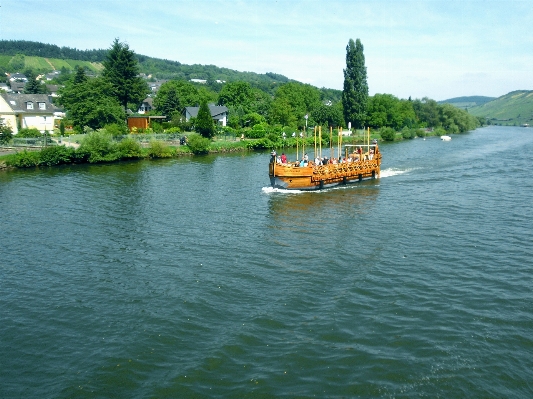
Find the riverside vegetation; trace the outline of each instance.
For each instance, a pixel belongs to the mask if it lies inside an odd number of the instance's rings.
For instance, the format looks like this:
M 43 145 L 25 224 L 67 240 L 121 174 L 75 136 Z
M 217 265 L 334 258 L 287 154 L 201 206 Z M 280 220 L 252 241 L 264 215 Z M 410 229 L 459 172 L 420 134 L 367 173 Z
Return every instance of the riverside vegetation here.
M 215 89 L 211 86 L 199 87 L 188 81 L 177 79 L 170 80 L 162 85 L 153 100 L 157 113 L 168 116 L 165 122 L 152 124 L 150 129 L 128 133 L 126 125 L 126 109 L 135 109 L 149 91 L 147 83 L 139 77 L 138 58 L 127 45 L 116 40 L 106 54 L 100 76 L 90 77 L 85 69 L 78 66 L 65 84 L 57 101 L 66 109 L 67 118 L 52 135 L 62 137 L 65 132 L 65 124 L 72 125 L 75 133 L 84 134 L 77 149 L 51 145 L 40 151 L 23 151 L 3 157 L 7 166 L 24 167 L 78 163 L 114 162 L 122 160 L 164 158 L 188 154 L 202 154 L 218 152 L 276 149 L 300 146 L 311 146 L 315 143 L 313 127 L 322 127 L 322 146 L 336 145 L 340 128 L 345 131 L 349 121 L 360 131 L 369 126 L 374 138 L 389 141 L 470 131 L 485 121 L 449 104 L 440 104 L 428 98 L 418 99 L 400 99 L 390 94 L 368 95 L 363 47 L 359 39 L 355 42 L 350 38 L 346 55 L 345 83 L 343 91 L 319 88 L 293 81 L 288 81 L 267 92 L 249 82 L 235 81 L 224 83 Z M 229 109 L 228 127 L 215 126 L 207 109 L 208 101 L 225 106 Z M 159 133 L 158 138 L 187 134 L 187 146 L 172 145 L 172 140 L 150 140 L 148 145 L 140 145 L 140 133 Z M 206 112 L 199 112 L 197 117 L 185 122 L 183 116 L 184 107 L 199 105 Z M 13 140 L 11 133 L 5 125 L 0 138 L 6 146 Z M 343 138 L 343 143 L 356 143 L 362 140 L 361 133 Z M 23 128 L 16 137 L 22 137 Z M 334 128 L 332 136 L 328 133 Z

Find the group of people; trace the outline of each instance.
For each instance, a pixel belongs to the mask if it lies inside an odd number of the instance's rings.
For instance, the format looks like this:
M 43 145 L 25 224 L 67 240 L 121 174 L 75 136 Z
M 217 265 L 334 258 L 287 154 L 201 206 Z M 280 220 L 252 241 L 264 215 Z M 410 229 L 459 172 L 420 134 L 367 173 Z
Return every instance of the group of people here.
M 357 162 L 363 160 L 373 160 L 375 152 L 377 152 L 377 142 L 374 142 L 374 147 L 370 147 L 367 153 L 363 153 L 362 147 L 360 146 L 352 153 L 347 156 L 349 157 L 336 158 L 334 157 L 330 158 L 324 157 L 320 158 L 317 156 L 314 161 L 314 165 L 320 165 L 335 164 Z M 283 152 L 279 157 L 276 153 L 276 151 L 272 151 L 271 156 L 271 162 L 275 162 L 279 164 L 287 164 L 288 162 L 287 157 Z M 303 167 L 309 165 L 308 153 L 305 153 L 301 160 L 294 163 L 294 166 L 298 166 Z

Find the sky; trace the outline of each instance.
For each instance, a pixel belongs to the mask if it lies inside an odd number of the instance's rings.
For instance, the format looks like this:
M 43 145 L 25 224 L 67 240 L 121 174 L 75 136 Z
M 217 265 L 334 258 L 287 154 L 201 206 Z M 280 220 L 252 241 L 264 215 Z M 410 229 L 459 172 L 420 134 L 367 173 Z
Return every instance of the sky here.
M 370 94 L 388 93 L 400 98 L 429 98 L 439 101 L 455 97 L 476 95 L 498 97 L 515 90 L 533 90 L 533 0 L 389 0 L 385 1 L 329 0 L 154 0 L 147 1 L 120 0 L 0 0 L 0 39 L 35 41 L 85 50 L 110 48 L 115 37 L 127 44 L 137 54 L 177 61 L 184 64 L 209 64 L 236 70 L 260 73 L 273 72 L 313 86 L 343 90 L 346 47 L 350 39 L 360 39 L 363 45 Z

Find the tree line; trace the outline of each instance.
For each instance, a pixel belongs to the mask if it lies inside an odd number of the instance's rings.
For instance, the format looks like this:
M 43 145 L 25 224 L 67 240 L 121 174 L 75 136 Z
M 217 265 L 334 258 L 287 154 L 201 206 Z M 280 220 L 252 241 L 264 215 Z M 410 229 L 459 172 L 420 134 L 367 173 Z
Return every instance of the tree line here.
M 428 98 L 410 100 L 400 99 L 390 94 L 377 94 L 369 96 L 362 42 L 350 39 L 346 51 L 346 65 L 343 91 L 337 94 L 328 89 L 320 89 L 308 84 L 292 81 L 277 85 L 272 93 L 245 81 L 232 81 L 221 84 L 215 89 L 209 85 L 199 85 L 186 80 L 172 79 L 163 84 L 153 99 L 154 110 L 152 114 L 167 116 L 167 121 L 155 129 L 189 130 L 196 129 L 203 130 L 207 139 L 217 133 L 208 114 L 207 121 L 199 120 L 205 112 L 201 112 L 198 117 L 188 122 L 184 120 L 184 108 L 191 106 L 202 106 L 204 111 L 209 103 L 225 106 L 229 109 L 228 127 L 224 130 L 251 138 L 263 138 L 271 134 L 292 133 L 316 126 L 347 128 L 349 123 L 354 128 L 389 129 L 393 131 L 412 131 L 402 136 L 409 138 L 414 130 L 424 128 L 440 128 L 451 133 L 465 132 L 479 126 L 480 120 L 449 104 L 440 104 Z M 150 92 L 146 80 L 139 76 L 140 70 L 138 58 L 128 45 L 115 39 L 102 62 L 104 68 L 100 76 L 94 77 L 87 76 L 84 69 L 78 68 L 60 92 L 59 103 L 64 106 L 76 131 L 83 132 L 86 126 L 94 130 L 110 125 L 119 126 L 118 132 L 126 132 L 126 113 L 127 109 L 136 110 Z M 384 134 L 384 138 L 396 137 Z

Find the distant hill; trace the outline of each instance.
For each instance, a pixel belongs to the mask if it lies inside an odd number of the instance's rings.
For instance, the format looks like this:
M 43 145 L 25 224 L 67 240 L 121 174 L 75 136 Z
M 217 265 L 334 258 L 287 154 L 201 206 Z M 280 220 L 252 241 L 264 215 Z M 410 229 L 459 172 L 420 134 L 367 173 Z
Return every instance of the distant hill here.
M 62 69 L 73 70 L 78 65 L 94 72 L 98 72 L 103 69 L 102 62 L 105 58 L 108 50 L 97 49 L 93 50 L 80 50 L 32 41 L 0 40 L 0 73 L 9 72 L 22 72 L 26 69 L 30 68 L 40 73 L 44 73 Z M 175 61 L 155 58 L 137 54 L 140 71 L 157 79 L 173 79 L 188 80 L 195 79 L 206 80 L 208 84 L 216 85 L 216 81 L 244 81 L 272 95 L 276 87 L 280 84 L 294 81 L 280 74 L 270 72 L 263 74 L 251 72 L 242 72 L 226 68 L 221 68 L 214 65 L 202 65 L 198 64 L 188 65 Z M 322 93 L 324 97 L 333 101 L 339 101 L 341 96 L 341 90 L 328 89 L 322 88 Z M 24 59 L 20 67 L 20 58 Z M 12 68 L 15 64 L 19 68 Z M 18 58 L 19 62 L 15 62 Z
M 463 109 L 468 109 L 476 106 L 480 106 L 497 98 L 496 97 L 476 96 L 462 96 L 464 97 L 459 97 L 448 99 L 443 101 L 439 101 L 440 104 L 447 103 L 451 104 L 457 107 Z
M 526 123 L 533 126 L 533 91 L 521 90 L 511 92 L 479 106 L 468 108 L 468 112 L 475 116 L 479 116 L 487 118 L 492 124 L 518 126 Z

